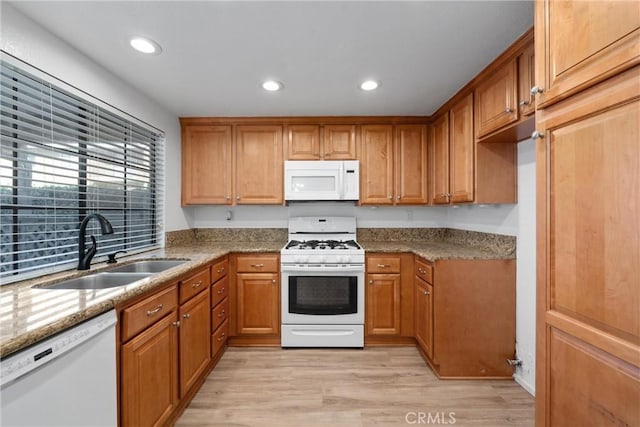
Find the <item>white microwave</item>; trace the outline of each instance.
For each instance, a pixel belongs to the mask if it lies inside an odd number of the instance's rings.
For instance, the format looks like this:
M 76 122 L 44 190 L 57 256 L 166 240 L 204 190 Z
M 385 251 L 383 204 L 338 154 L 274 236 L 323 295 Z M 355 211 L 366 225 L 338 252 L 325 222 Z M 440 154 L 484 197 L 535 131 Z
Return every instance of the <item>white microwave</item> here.
M 292 201 L 342 200 L 359 200 L 359 160 L 333 161 L 320 161 L 284 161 L 284 190 L 285 200 Z

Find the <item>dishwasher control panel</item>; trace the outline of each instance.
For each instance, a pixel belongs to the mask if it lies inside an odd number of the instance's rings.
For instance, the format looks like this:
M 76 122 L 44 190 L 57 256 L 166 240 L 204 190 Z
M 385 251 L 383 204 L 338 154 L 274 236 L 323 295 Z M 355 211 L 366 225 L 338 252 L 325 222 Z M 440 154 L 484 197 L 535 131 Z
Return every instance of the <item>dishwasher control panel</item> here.
M 116 323 L 116 318 L 115 311 L 112 310 L 75 326 L 25 349 L 2 360 L 1 366 L 0 383 L 0 388 L 11 382 L 44 364 L 45 364 L 85 342 Z

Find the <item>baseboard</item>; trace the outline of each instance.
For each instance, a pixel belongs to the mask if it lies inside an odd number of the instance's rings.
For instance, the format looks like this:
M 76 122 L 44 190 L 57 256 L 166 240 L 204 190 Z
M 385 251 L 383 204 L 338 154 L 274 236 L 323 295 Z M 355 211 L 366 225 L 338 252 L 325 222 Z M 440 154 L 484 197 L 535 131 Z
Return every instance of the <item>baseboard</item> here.
M 535 390 L 534 386 L 533 386 L 526 381 L 520 376 L 516 374 L 515 373 L 513 377 L 516 383 L 517 383 L 523 388 L 530 394 L 535 397 Z

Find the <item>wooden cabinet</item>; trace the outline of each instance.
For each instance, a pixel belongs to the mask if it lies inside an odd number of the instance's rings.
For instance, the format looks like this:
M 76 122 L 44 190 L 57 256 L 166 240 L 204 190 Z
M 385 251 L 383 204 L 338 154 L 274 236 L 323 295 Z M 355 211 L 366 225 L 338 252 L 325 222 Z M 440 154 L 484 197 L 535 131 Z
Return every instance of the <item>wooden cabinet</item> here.
M 413 256 L 409 254 L 366 254 L 365 300 L 365 326 L 366 334 L 365 339 L 367 344 L 398 343 L 404 337 L 413 337 L 414 322 L 413 311 L 412 266 Z M 386 339 L 391 339 L 396 341 L 383 341 Z
M 518 105 L 520 117 L 529 116 L 535 112 L 535 99 L 530 89 L 535 86 L 535 57 L 534 44 L 530 43 L 518 57 Z
M 361 158 L 360 169 L 360 204 L 393 204 L 393 127 L 390 125 L 367 125 L 361 127 L 361 131 L 360 142 L 361 146 L 360 153 Z
M 182 205 L 207 204 L 232 204 L 232 137 L 231 126 L 191 126 L 187 125 L 182 128 Z
M 429 358 L 433 358 L 433 305 L 434 293 L 433 286 L 428 282 L 423 279 L 420 275 L 416 274 L 414 283 L 415 319 L 415 334 L 417 343 L 422 350 Z
M 536 76 L 536 84 L 543 92 L 537 96 L 537 108 L 545 107 L 600 82 L 640 63 L 640 3 L 636 1 L 584 1 L 572 0 L 562 1 L 540 0 L 535 2 Z
M 152 313 L 147 317 L 156 319 L 145 329 L 120 347 L 120 422 L 122 426 L 144 426 L 165 425 L 177 407 L 179 401 L 178 366 L 178 317 L 175 310 L 167 311 L 161 317 L 153 317 L 161 311 L 153 312 L 156 308 L 143 311 Z M 162 295 L 172 295 L 174 299 L 173 304 L 177 306 L 177 290 L 175 285 Z M 155 295 L 143 301 L 138 307 L 156 303 Z
M 181 119 L 182 129 L 182 205 L 209 204 L 283 204 L 283 153 L 282 126 L 270 125 L 206 125 L 195 119 Z
M 233 298 L 236 308 L 233 316 L 235 327 L 235 333 L 239 336 L 259 336 L 270 335 L 279 336 L 280 330 L 280 284 L 278 254 L 252 254 L 250 255 L 233 255 L 234 276 Z
M 361 175 L 361 185 L 360 204 L 427 204 L 427 187 L 426 183 L 427 169 L 426 125 L 399 125 L 395 126 L 389 125 L 362 125 L 361 130 L 361 163 L 360 167 Z
M 345 160 L 356 159 L 356 125 L 289 125 L 287 129 L 287 160 Z
M 536 425 L 541 426 L 561 426 L 571 423 L 583 425 L 640 425 L 638 402 L 640 385 L 640 221 L 640 66 L 636 66 L 588 89 L 536 112 L 538 130 L 544 137 L 537 140 L 537 246 L 538 308 L 536 378 Z M 606 11 L 611 17 L 620 17 L 620 22 L 601 20 L 582 38 L 573 41 L 579 53 L 583 53 L 587 36 L 609 21 L 611 35 L 629 23 L 628 13 L 636 6 L 636 19 L 638 2 L 619 4 L 613 1 Z M 567 1 L 569 9 L 580 11 L 584 7 Z M 600 64 L 596 56 L 587 60 Z M 551 60 L 559 54 L 552 52 Z
M 449 128 L 450 132 L 449 137 L 449 195 L 450 202 L 454 203 L 474 201 L 474 182 L 475 166 L 473 130 L 473 95 L 469 94 L 451 107 L 449 114 L 450 123 Z
M 229 296 L 229 280 L 228 276 L 229 266 L 228 257 L 225 257 L 215 262 L 211 269 L 212 278 L 211 295 L 211 358 L 218 359 L 226 345 L 229 334 L 228 328 L 230 311 Z
M 415 336 L 420 349 L 438 376 L 444 378 L 511 378 L 513 372 L 505 360 L 513 358 L 515 350 L 515 260 L 438 260 L 433 264 L 417 257 L 415 265 L 414 287 L 415 311 Z M 429 281 L 432 274 L 434 280 Z
M 474 178 L 475 160 L 473 130 L 473 93 L 469 94 L 453 105 L 449 111 L 435 119 L 432 125 L 430 142 L 434 160 L 431 174 L 432 196 L 432 204 L 443 204 L 474 201 Z
M 210 348 L 211 323 L 210 310 L 210 298 L 209 283 L 203 284 L 203 290 L 187 302 L 181 305 L 179 312 L 180 324 L 179 332 L 180 344 L 180 396 L 184 397 L 200 378 L 207 368 L 211 359 Z
M 322 134 L 321 157 L 326 160 L 348 160 L 357 159 L 356 146 L 356 125 L 324 125 L 322 128 Z
M 235 152 L 235 204 L 283 204 L 283 151 L 282 126 L 266 125 L 242 125 L 236 127 Z
M 475 89 L 475 121 L 476 137 L 480 138 L 505 126 L 518 120 L 518 83 L 517 79 L 518 73 L 517 60 L 514 58 L 481 81 Z

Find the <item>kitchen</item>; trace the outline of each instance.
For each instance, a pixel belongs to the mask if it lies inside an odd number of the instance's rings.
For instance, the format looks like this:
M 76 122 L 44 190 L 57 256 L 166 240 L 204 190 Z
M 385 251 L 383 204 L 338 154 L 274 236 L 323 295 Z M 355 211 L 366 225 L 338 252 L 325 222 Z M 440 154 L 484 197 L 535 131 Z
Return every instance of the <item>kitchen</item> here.
M 165 231 L 170 232 L 192 229 L 223 228 L 268 228 L 286 229 L 288 217 L 319 215 L 332 215 L 356 217 L 359 228 L 453 228 L 480 232 L 517 236 L 517 298 L 516 329 L 517 352 L 523 363 L 515 379 L 533 395 L 534 390 L 535 318 L 535 213 L 535 152 L 533 140 L 518 144 L 518 205 L 456 205 L 449 207 L 409 207 L 357 206 L 341 203 L 315 204 L 291 204 L 287 206 L 205 206 L 181 208 L 180 165 L 180 128 L 175 115 L 144 96 L 132 96 L 134 90 L 126 83 L 76 50 L 68 43 L 51 35 L 44 27 L 30 20 L 10 5 L 2 4 L 3 33 L 3 48 L 52 75 L 61 77 L 93 95 L 163 129 L 167 142 L 166 149 Z M 320 114 L 307 110 L 296 112 L 277 110 L 265 95 L 259 95 L 261 104 L 255 104 L 253 115 L 349 115 L 341 110 L 325 111 Z M 531 26 L 534 18 L 530 9 L 521 27 L 508 38 L 503 46 L 478 64 L 459 85 L 469 80 Z M 194 111 L 185 109 L 179 116 L 222 116 L 243 114 L 225 114 L 224 110 L 210 114 L 206 110 Z M 430 114 L 455 92 L 459 86 L 452 88 L 437 101 L 432 110 L 423 112 Z M 129 58 L 130 66 L 145 67 L 132 51 Z M 371 115 L 388 114 L 383 108 Z M 288 79 L 285 83 L 285 91 L 289 90 Z M 171 70 L 178 77 L 180 70 Z

